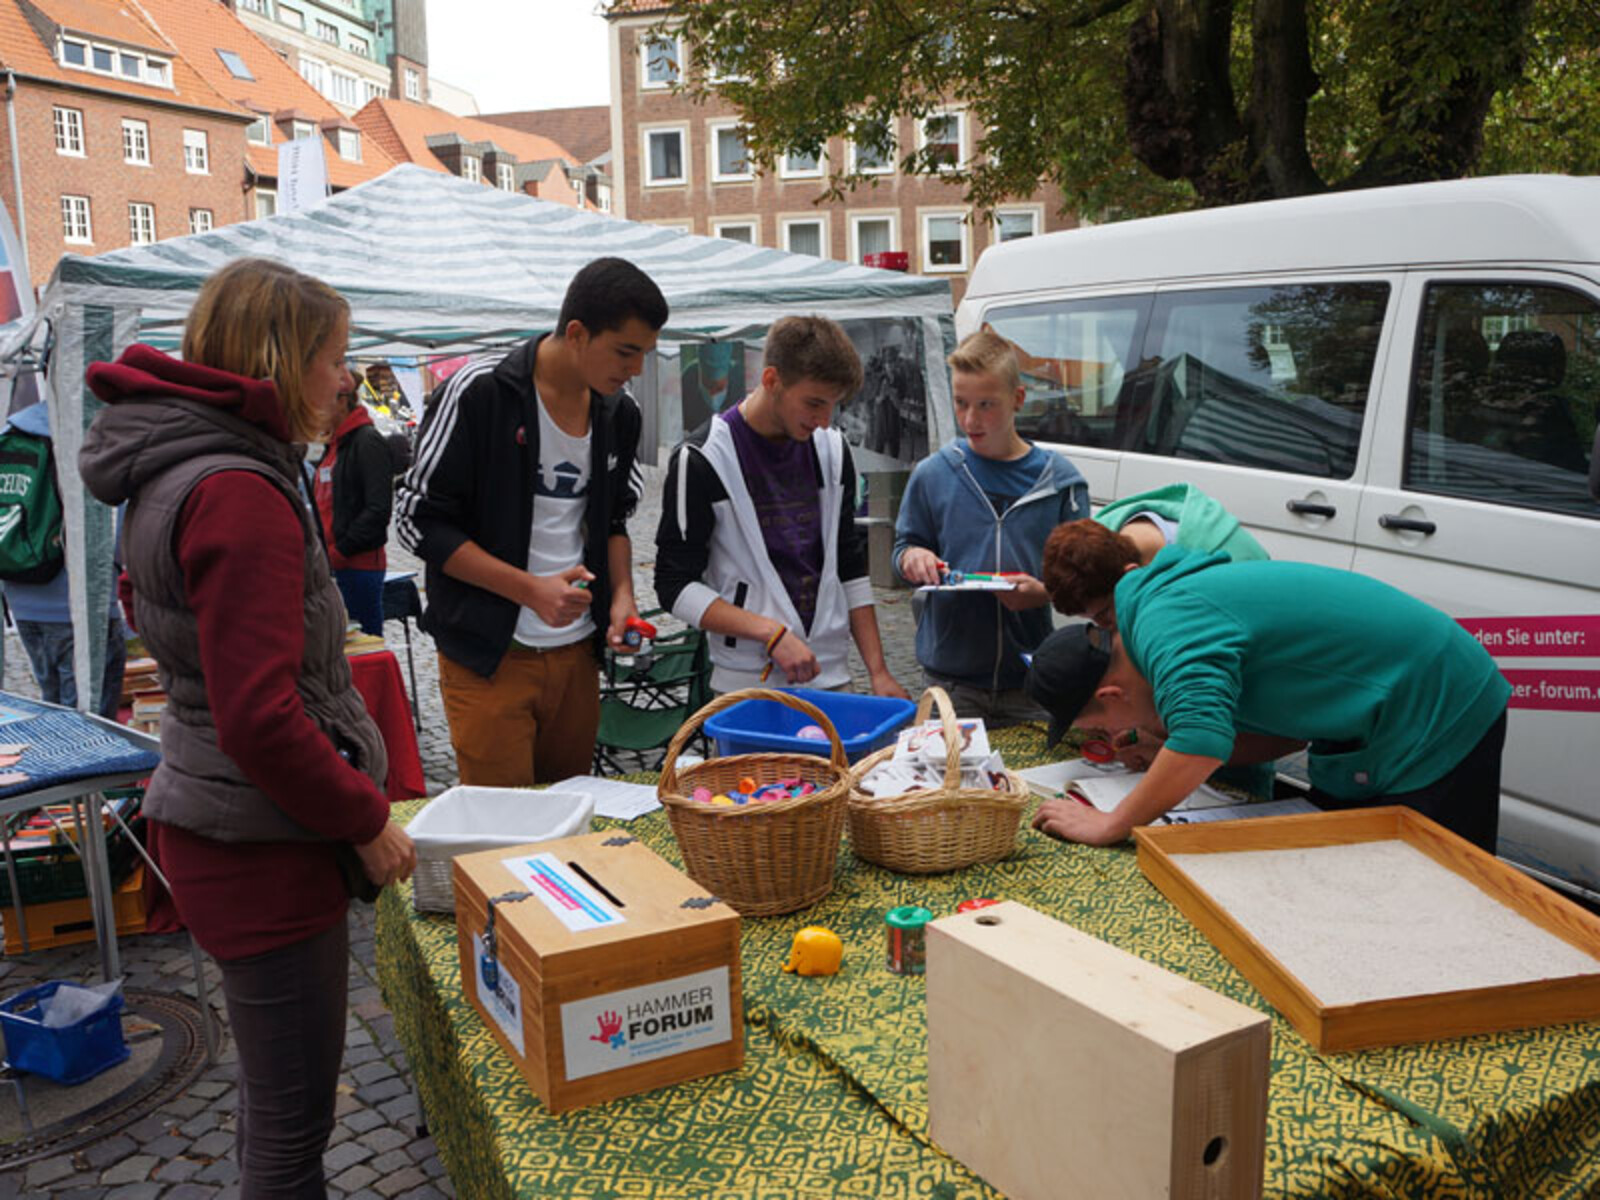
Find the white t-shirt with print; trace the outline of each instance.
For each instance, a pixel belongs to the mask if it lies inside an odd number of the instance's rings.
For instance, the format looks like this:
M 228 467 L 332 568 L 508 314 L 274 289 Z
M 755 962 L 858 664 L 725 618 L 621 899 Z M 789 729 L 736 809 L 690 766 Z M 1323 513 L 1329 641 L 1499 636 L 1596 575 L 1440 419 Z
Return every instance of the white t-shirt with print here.
M 585 509 L 590 482 L 590 431 L 576 438 L 562 431 L 548 414 L 542 398 L 538 398 L 539 440 L 539 470 L 535 485 L 532 526 L 527 569 L 531 575 L 552 576 L 583 562 Z M 558 628 L 547 625 L 531 608 L 521 608 L 514 636 L 522 645 L 543 648 L 564 646 L 590 637 L 596 628 L 592 611 L 586 611 L 578 620 Z

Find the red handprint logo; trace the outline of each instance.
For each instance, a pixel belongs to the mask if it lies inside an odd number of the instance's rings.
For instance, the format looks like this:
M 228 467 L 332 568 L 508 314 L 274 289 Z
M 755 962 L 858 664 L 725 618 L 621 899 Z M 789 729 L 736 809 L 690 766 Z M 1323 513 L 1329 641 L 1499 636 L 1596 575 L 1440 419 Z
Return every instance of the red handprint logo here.
M 600 1032 L 596 1035 L 591 1035 L 591 1040 L 607 1044 L 619 1049 L 624 1045 L 624 1038 L 621 1031 L 622 1025 L 622 1017 L 613 1011 L 608 1011 L 598 1015 L 597 1019 Z

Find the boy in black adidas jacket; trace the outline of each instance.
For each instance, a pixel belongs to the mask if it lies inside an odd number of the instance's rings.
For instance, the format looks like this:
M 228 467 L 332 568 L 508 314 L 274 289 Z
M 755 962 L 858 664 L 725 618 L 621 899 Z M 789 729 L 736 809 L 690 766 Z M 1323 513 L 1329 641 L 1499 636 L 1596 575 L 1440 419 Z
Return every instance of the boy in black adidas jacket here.
M 625 620 L 636 615 L 626 521 L 640 499 L 635 457 L 641 426 L 640 409 L 623 387 L 639 372 L 668 315 L 667 303 L 651 279 L 627 260 L 604 257 L 585 266 L 569 285 L 555 333 L 525 342 L 501 357 L 475 360 L 454 374 L 431 400 L 422 425 L 415 462 L 398 491 L 397 520 L 402 543 L 426 562 L 428 605 L 422 623 L 440 649 L 440 682 L 462 784 L 523 787 L 587 772 L 598 722 L 597 654 L 605 642 L 619 646 Z

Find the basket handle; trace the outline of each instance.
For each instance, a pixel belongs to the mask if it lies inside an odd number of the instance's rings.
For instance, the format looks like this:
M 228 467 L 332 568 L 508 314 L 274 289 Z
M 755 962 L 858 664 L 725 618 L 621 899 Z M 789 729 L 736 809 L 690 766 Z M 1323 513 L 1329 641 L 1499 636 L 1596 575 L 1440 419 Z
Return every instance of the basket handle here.
M 774 701 L 795 709 L 808 716 L 827 733 L 830 744 L 830 762 L 841 775 L 848 773 L 848 762 L 835 727 L 826 714 L 806 700 L 788 693 L 766 688 L 750 688 L 738 690 L 716 697 L 692 716 L 671 739 L 662 765 L 659 786 L 663 792 L 678 792 L 676 762 L 685 745 L 707 719 L 745 700 L 758 699 Z
M 959 789 L 961 777 L 961 737 L 953 703 L 947 693 L 939 686 L 930 686 L 923 693 L 919 700 L 914 720 L 914 728 L 920 728 L 927 721 L 931 711 L 936 705 L 941 723 L 946 753 L 945 788 L 951 791 Z

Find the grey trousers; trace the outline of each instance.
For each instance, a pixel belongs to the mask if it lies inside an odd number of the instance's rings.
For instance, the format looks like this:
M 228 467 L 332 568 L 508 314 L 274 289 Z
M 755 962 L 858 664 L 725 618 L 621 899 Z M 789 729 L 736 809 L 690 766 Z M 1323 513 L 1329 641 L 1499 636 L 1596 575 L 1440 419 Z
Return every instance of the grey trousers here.
M 342 918 L 324 933 L 261 955 L 219 963 L 231 1030 L 239 1055 L 237 1149 L 242 1200 L 326 1200 L 322 1157 L 334 1125 L 337 1081 L 344 1049 L 349 964 L 347 919 Z

